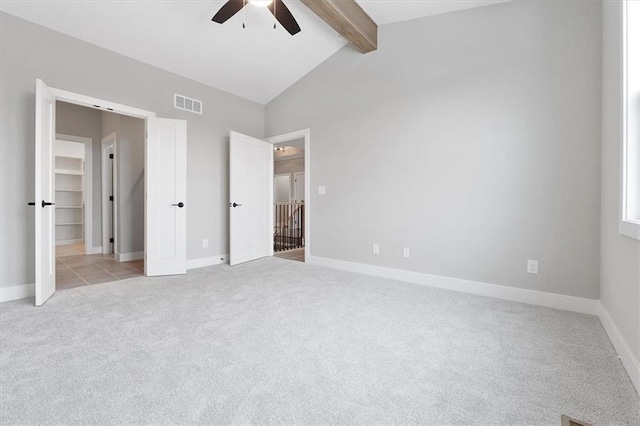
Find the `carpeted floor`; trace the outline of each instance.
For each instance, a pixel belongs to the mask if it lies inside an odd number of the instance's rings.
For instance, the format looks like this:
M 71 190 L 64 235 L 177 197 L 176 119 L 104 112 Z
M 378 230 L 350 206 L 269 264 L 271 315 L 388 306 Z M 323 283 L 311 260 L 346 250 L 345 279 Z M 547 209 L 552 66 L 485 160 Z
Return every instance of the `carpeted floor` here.
M 280 259 L 269 258 L 234 267 L 223 265 L 191 271 L 183 277 L 139 278 L 58 292 L 42 308 L 34 308 L 31 299 L 0 304 L 0 424 L 48 424 L 342 423 L 559 425 L 561 413 L 594 424 L 640 424 L 640 400 L 596 317 L 363 276 Z

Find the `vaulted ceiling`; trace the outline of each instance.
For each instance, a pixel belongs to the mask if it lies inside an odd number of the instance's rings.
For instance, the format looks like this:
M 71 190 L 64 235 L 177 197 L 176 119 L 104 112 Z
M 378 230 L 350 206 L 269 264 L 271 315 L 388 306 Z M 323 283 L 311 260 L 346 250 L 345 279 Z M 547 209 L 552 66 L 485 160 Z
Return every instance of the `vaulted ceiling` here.
M 346 44 L 336 32 L 298 0 L 284 0 L 303 30 L 292 38 L 283 28 L 273 28 L 274 19 L 267 9 L 249 5 L 222 25 L 211 22 L 211 18 L 226 1 L 204 1 L 85 0 L 4 1 L 0 2 L 0 10 L 107 49 L 262 104 L 266 104 Z M 508 1 L 504 0 L 483 1 L 433 0 L 357 0 L 363 9 L 380 25 L 463 9 Z

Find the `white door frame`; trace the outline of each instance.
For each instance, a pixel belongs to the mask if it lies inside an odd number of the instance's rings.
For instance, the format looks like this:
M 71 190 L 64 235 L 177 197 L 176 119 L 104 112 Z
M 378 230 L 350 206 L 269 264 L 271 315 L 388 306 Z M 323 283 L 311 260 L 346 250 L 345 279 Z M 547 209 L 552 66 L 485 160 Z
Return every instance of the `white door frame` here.
M 305 149 L 304 154 L 305 172 L 305 205 L 304 209 L 305 231 L 305 259 L 309 259 L 311 254 L 311 199 L 310 182 L 311 160 L 311 143 L 310 128 L 296 131 L 267 138 L 265 140 L 273 144 L 278 144 L 302 138 L 304 138 L 304 143 Z M 273 208 L 270 208 L 271 214 L 270 223 L 274 224 L 273 212 Z M 271 205 L 273 205 L 274 193 L 273 195 L 273 184 L 271 187 Z M 273 256 L 273 244 L 271 244 L 271 256 Z
M 148 119 L 157 117 L 155 112 L 141 109 L 117 103 L 110 101 L 92 97 L 51 87 L 50 89 L 56 101 L 62 101 L 103 111 L 107 111 L 136 118 L 143 119 L 145 123 L 145 136 L 147 133 Z M 145 200 L 145 228 L 147 221 L 146 198 Z M 145 143 L 145 164 L 149 160 L 147 157 L 146 142 Z M 145 256 L 146 254 L 146 228 L 145 230 Z M 55 115 L 53 118 L 55 123 Z
M 62 101 L 103 111 L 107 111 L 142 119 L 152 118 L 156 118 L 156 113 L 149 111 L 112 102 L 59 89 L 54 88 L 50 88 L 55 97 L 56 100 Z
M 116 251 L 116 233 L 118 216 L 117 213 L 117 170 L 117 157 L 116 152 L 117 148 L 116 139 L 116 131 L 101 139 L 101 181 L 102 197 L 101 208 L 102 212 L 101 221 L 102 243 L 102 254 L 111 254 L 113 249 L 113 255 Z M 110 200 L 107 189 L 107 170 L 110 160 L 107 155 L 110 147 L 114 157 L 112 167 L 113 201 Z M 112 231 L 114 240 L 113 247 L 110 247 L 109 224 L 107 220 L 111 206 L 113 202 L 112 212 L 113 215 L 112 220 L 113 227 Z
M 96 254 L 100 252 L 99 248 L 94 248 L 93 243 L 93 200 L 94 196 L 93 191 L 93 139 L 85 137 L 56 133 L 56 140 L 60 140 L 83 143 L 85 147 L 83 186 L 84 206 L 83 231 L 83 237 L 85 249 L 85 254 Z

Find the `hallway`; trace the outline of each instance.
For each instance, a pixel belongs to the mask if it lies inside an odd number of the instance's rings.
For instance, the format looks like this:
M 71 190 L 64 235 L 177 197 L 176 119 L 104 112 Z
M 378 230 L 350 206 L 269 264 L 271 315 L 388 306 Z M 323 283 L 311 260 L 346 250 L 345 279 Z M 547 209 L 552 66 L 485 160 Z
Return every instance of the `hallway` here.
M 301 248 L 293 249 L 285 251 L 278 252 L 274 254 L 274 256 L 283 259 L 291 260 L 305 263 L 305 248 L 303 247 Z

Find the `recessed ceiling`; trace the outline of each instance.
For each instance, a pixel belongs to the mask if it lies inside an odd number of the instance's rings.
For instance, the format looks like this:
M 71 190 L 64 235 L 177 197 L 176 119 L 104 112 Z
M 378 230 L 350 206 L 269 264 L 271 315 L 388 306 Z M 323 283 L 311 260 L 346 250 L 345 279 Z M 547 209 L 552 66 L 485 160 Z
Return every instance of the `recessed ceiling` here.
M 262 104 L 266 104 L 346 44 L 339 35 L 298 0 L 284 0 L 303 30 L 292 37 L 282 27 L 273 28 L 274 18 L 267 9 L 249 5 L 222 25 L 211 22 L 211 18 L 226 1 L 165 1 L 123 0 L 115 1 L 93 0 L 76 1 L 62 0 L 27 1 L 4 1 L 0 2 L 0 10 L 107 49 Z M 358 0 L 362 7 L 377 23 L 382 24 L 505 1 L 450 1 Z M 246 28 L 241 28 L 244 20 Z

